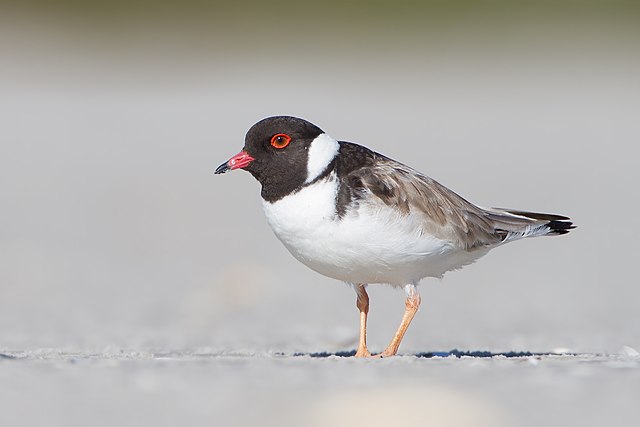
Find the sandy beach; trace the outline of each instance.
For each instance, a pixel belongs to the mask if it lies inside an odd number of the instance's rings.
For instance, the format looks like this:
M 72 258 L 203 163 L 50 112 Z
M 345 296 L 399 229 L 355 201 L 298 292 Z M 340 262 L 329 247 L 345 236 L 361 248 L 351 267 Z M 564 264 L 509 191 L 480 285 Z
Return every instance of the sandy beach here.
M 640 34 L 636 9 L 593 7 L 592 12 L 511 10 L 510 14 L 472 13 L 399 9 L 368 15 L 351 8 L 330 21 L 331 1 L 312 20 L 304 9 L 291 16 L 310 18 L 284 32 L 273 30 L 277 7 L 246 16 L 236 10 L 138 20 L 31 9 L 4 8 L 0 23 L 0 426 L 326 425 L 553 426 L 637 426 L 640 415 L 640 293 L 635 266 L 640 258 L 635 213 L 640 208 L 638 154 L 640 135 Z M 273 235 L 263 216 L 257 182 L 246 172 L 214 176 L 213 169 L 241 149 L 245 132 L 257 119 L 288 113 L 313 121 L 336 139 L 358 142 L 424 172 L 476 204 L 569 215 L 578 227 L 570 235 L 523 240 L 495 250 L 475 264 L 421 284 L 422 305 L 395 359 L 359 361 L 349 357 L 358 344 L 358 315 L 352 288 L 321 276 L 295 261 Z M 369 348 L 383 351 L 405 308 L 403 292 L 384 286 L 370 286 Z

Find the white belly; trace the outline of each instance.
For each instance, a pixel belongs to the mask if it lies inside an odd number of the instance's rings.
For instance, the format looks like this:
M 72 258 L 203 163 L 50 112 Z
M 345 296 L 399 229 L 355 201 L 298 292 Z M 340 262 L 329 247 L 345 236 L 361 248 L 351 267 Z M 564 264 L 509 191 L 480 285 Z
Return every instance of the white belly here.
M 403 216 L 384 204 L 360 204 L 356 215 L 351 212 L 341 219 L 336 216 L 334 202 L 337 191 L 337 181 L 334 175 L 273 203 L 262 202 L 268 222 L 276 235 L 294 257 L 310 268 L 326 276 L 351 283 L 386 283 L 398 286 L 416 282 L 425 277 L 440 277 L 446 272 L 470 263 L 485 254 L 487 250 L 466 251 L 457 249 L 450 243 L 425 233 L 419 223 L 419 216 L 411 214 Z

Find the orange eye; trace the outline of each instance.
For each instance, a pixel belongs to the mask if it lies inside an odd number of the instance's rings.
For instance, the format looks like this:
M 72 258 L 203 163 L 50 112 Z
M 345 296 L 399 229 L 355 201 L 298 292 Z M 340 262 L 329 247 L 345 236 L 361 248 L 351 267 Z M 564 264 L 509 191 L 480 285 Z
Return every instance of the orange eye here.
M 271 139 L 271 144 L 274 148 L 281 149 L 282 149 L 289 145 L 291 138 L 289 135 L 281 133 L 274 135 Z

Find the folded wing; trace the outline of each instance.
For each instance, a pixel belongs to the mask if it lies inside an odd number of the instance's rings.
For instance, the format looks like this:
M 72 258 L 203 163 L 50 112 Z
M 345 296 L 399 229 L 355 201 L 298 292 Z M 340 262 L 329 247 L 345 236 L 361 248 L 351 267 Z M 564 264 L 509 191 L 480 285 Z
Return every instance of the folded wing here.
M 564 234 L 575 228 L 569 218 L 559 215 L 538 213 L 496 208 L 487 209 L 476 206 L 431 178 L 420 173 L 407 166 L 379 155 L 374 162 L 367 167 L 357 168 L 345 175 L 338 196 L 340 204 L 346 211 L 351 206 L 371 200 L 367 195 L 375 195 L 373 199 L 397 210 L 400 215 L 418 215 L 422 217 L 416 232 L 427 233 L 438 238 L 448 240 L 458 246 L 470 250 L 483 247 L 492 246 L 527 237 Z

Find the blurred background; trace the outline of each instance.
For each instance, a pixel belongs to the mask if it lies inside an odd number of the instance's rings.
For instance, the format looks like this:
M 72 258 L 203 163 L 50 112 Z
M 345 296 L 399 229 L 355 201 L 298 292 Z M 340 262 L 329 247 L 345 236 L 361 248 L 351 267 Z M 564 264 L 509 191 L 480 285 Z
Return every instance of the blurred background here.
M 640 256 L 637 241 L 640 121 L 640 3 L 633 1 L 433 1 L 307 2 L 286 0 L 237 2 L 123 0 L 82 2 L 30 0 L 0 4 L 0 349 L 22 351 L 47 348 L 81 352 L 123 351 L 303 352 L 352 350 L 357 345 L 358 321 L 354 292 L 345 285 L 312 272 L 291 257 L 272 234 L 262 214 L 258 183 L 246 172 L 213 177 L 213 169 L 241 149 L 246 130 L 266 116 L 285 114 L 307 118 L 337 139 L 358 142 L 424 172 L 477 204 L 570 215 L 579 228 L 567 236 L 522 241 L 497 249 L 476 264 L 421 285 L 423 304 L 399 351 L 406 354 L 447 350 L 617 352 L 624 346 L 640 349 L 640 292 L 635 265 Z M 371 288 L 370 346 L 375 352 L 384 349 L 404 311 L 402 292 L 381 286 Z

